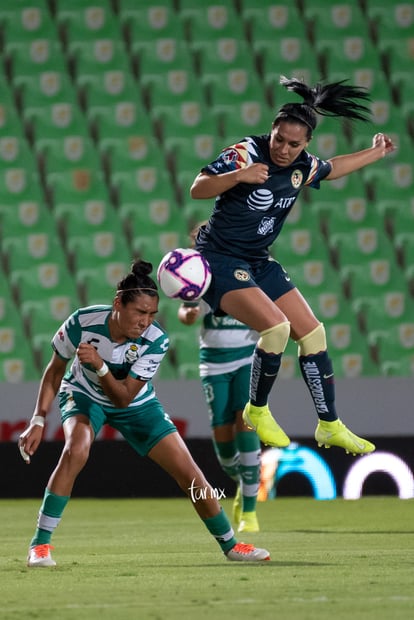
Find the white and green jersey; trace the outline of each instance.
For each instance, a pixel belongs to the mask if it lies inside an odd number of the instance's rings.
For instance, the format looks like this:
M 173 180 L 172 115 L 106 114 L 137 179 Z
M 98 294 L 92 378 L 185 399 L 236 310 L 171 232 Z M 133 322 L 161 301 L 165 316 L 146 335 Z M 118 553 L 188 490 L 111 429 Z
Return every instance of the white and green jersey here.
M 200 302 L 201 310 L 204 314 L 202 326 L 200 332 L 200 362 L 199 367 L 200 377 L 223 374 L 237 370 L 243 366 L 251 364 L 254 350 L 259 334 L 242 323 L 229 315 L 221 316 L 215 316 L 208 305 L 204 301 Z
M 139 338 L 128 340 L 121 344 L 112 341 L 108 326 L 108 322 L 112 312 L 112 306 L 98 305 L 79 309 L 72 314 L 58 330 L 52 340 L 52 345 L 57 354 L 65 360 L 74 358 L 70 370 L 66 373 L 61 385 L 61 391 L 76 391 L 84 393 L 91 397 L 98 403 L 115 409 L 108 397 L 104 394 L 95 371 L 86 365 L 81 364 L 75 352 L 80 343 L 85 342 L 94 346 L 116 379 L 122 380 L 129 375 L 147 382 L 143 387 L 129 406 L 134 407 L 155 397 L 155 391 L 150 381 L 156 372 L 169 346 L 169 339 L 162 327 L 156 322 L 152 323 Z

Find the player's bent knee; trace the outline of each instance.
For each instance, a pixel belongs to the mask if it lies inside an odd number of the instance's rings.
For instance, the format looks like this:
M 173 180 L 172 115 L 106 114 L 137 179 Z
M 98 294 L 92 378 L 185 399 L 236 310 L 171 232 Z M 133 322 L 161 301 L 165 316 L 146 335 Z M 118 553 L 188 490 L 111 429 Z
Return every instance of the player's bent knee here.
M 290 333 L 290 321 L 285 321 L 259 333 L 261 334 L 257 344 L 258 347 L 268 353 L 280 354 L 284 351 L 288 342 Z
M 298 352 L 299 356 L 315 355 L 327 349 L 326 334 L 324 326 L 321 322 L 317 327 L 303 337 L 297 340 L 298 348 Z

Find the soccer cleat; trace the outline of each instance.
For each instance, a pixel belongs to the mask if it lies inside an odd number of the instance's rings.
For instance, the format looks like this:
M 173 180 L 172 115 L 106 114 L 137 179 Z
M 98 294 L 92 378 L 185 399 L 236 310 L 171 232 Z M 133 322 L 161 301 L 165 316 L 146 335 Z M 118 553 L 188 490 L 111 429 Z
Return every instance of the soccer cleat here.
M 252 544 L 238 543 L 229 551 L 228 551 L 226 555 L 227 559 L 231 561 L 245 562 L 254 562 L 270 560 L 270 555 L 268 551 L 264 549 L 256 548 Z
M 359 437 L 353 433 L 338 419 L 332 422 L 320 420 L 315 432 L 315 439 L 320 447 L 330 448 L 332 446 L 342 447 L 347 453 L 355 456 L 373 452 L 375 449 L 375 445 L 365 439 Z
M 55 548 L 48 544 L 40 544 L 34 546 L 30 548 L 27 560 L 27 566 L 32 567 L 47 567 L 56 566 L 56 562 L 52 559 L 51 555 L 50 550 Z
M 257 518 L 256 511 L 250 512 L 243 512 L 242 511 L 238 529 L 238 532 L 245 532 L 252 533 L 259 532 L 260 530 Z
M 283 430 L 273 418 L 268 405 L 260 407 L 254 406 L 249 403 L 248 402 L 243 411 L 243 419 L 246 425 L 251 429 L 255 430 L 260 440 L 266 445 L 274 447 L 286 447 L 290 444 L 290 440 Z
M 233 520 L 236 525 L 240 524 L 242 510 L 242 506 L 241 489 L 239 484 L 233 503 L 232 512 L 233 516 Z

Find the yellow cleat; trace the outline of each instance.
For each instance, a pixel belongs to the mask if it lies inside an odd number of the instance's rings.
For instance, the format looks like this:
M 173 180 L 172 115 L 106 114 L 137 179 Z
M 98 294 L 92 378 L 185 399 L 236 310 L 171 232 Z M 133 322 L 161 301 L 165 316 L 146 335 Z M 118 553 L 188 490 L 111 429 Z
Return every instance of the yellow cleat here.
M 260 440 L 266 445 L 274 447 L 287 447 L 290 443 L 290 439 L 273 418 L 268 405 L 260 407 L 247 403 L 243 412 L 243 420 L 249 428 L 255 430 Z
M 234 499 L 232 508 L 233 520 L 236 525 L 239 525 L 241 520 L 242 508 L 241 488 L 239 484 L 237 490 L 237 491 Z
M 245 512 L 241 513 L 241 516 L 239 524 L 238 531 L 240 534 L 241 532 L 254 533 L 259 532 L 260 530 L 257 518 L 256 512 Z
M 332 422 L 320 420 L 315 432 L 315 439 L 320 447 L 330 448 L 331 446 L 335 446 L 343 448 L 347 454 L 360 455 L 371 453 L 376 449 L 375 445 L 365 439 L 361 438 L 353 433 L 338 419 Z

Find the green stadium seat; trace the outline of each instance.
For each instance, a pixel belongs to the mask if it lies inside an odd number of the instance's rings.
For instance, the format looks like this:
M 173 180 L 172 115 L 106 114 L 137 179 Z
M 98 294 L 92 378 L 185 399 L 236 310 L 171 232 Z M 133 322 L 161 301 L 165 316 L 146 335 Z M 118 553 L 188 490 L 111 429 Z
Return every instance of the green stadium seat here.
M 150 166 L 161 165 L 164 160 L 164 154 L 159 145 L 157 140 L 152 136 L 140 135 L 120 137 L 119 139 L 104 139 L 100 142 L 99 146 L 108 175 L 112 175 L 129 171 L 133 171 L 140 166 Z
M 398 360 L 384 361 L 380 366 L 381 374 L 386 377 L 410 377 L 414 376 L 414 353 L 410 354 L 399 356 Z
M 119 11 L 119 19 L 123 29 L 128 49 L 133 49 L 134 54 L 143 51 L 153 40 L 170 39 L 185 40 L 185 33 L 180 15 L 175 10 L 172 2 L 152 3 L 148 6 L 133 1 L 131 2 L 120 2 Z
M 381 364 L 391 361 L 393 362 L 398 361 L 403 357 L 412 356 L 414 353 L 414 322 L 412 321 L 398 323 L 370 333 L 369 338 L 371 345 L 376 349 L 376 353 Z
M 208 41 L 232 37 L 243 38 L 243 32 L 241 19 L 231 3 L 214 4 L 208 3 L 201 5 L 189 0 L 180 0 L 180 6 L 179 15 L 185 26 L 186 32 L 189 40 L 193 42 L 200 41 Z
M 64 261 L 53 260 L 55 261 L 42 262 L 34 264 L 28 267 L 20 268 L 11 271 L 9 278 L 14 295 L 20 306 L 25 301 L 37 299 L 47 299 L 62 295 L 67 295 L 74 299 L 78 298 L 74 281 L 68 270 Z
M 114 198 L 117 205 L 128 203 L 138 203 L 141 197 L 143 201 L 157 197 L 158 193 L 166 186 L 171 186 L 169 175 L 164 168 L 154 164 L 148 165 L 138 165 L 133 169 L 114 172 L 111 176 L 111 181 Z
M 386 200 L 379 200 L 379 205 L 383 210 L 385 215 L 388 219 L 388 225 L 392 239 L 393 238 L 400 233 L 414 230 L 414 196 L 413 196 L 407 200 L 403 199 L 398 199 L 398 192 L 397 194 L 397 198 Z
M 14 331 L 11 327 L 3 328 L 0 327 L 0 340 L 2 343 L 0 347 L 11 347 L 10 351 L 2 352 L 0 349 L 0 382 L 4 382 L 16 384 L 31 381 L 38 381 L 40 377 L 40 373 L 35 366 L 32 352 L 27 342 L 21 338 L 21 331 Z
M 30 200 L 10 200 L 6 203 L 0 204 L 0 239 L 2 240 L 8 236 L 13 237 L 30 233 L 48 232 L 52 233 L 55 229 L 54 221 L 51 218 L 50 212 L 44 204 L 42 195 L 39 188 L 38 194 L 32 196 Z
M 392 264 L 395 260 L 395 255 L 394 250 L 389 240 L 374 222 L 374 226 L 368 226 L 362 225 L 352 230 L 331 233 L 328 242 L 333 262 L 337 269 L 340 269 L 347 265 L 363 265 L 375 260 L 387 259 Z
M 251 51 L 247 43 L 244 39 L 239 39 L 233 35 L 232 37 L 215 39 L 196 40 L 189 46 L 193 54 L 197 74 L 201 78 L 207 74 L 221 73 L 225 70 L 235 69 L 246 70 L 254 73 L 256 69 Z
M 140 80 L 144 93 L 146 108 L 149 113 L 157 115 L 158 108 L 162 109 L 165 104 L 172 105 L 178 105 L 193 101 L 203 102 L 203 98 L 200 86 L 200 82 L 192 71 L 187 69 L 178 69 L 172 68 L 163 73 L 158 73 L 155 75 L 143 75 Z
M 67 70 L 63 53 L 58 39 L 50 38 L 33 39 L 29 38 L 24 41 L 11 41 L 5 45 L 3 56 L 4 55 L 6 70 L 13 81 L 16 77 L 33 75 L 47 71 L 53 71 L 63 73 Z
M 3 91 L 6 103 L 0 103 L 0 136 L 8 136 L 12 135 L 20 138 L 24 136 L 24 128 L 22 123 L 12 102 L 7 103 L 8 93 L 7 88 Z M 2 87 L 1 80 L 0 81 L 0 88 Z
M 186 221 L 180 209 L 177 205 L 174 192 L 171 187 L 167 186 L 159 190 L 155 195 L 149 196 L 146 200 L 141 197 L 138 205 L 136 201 L 130 202 L 124 202 L 120 204 L 118 210 L 119 218 L 122 222 L 125 235 L 128 242 L 131 246 L 134 238 L 140 235 L 147 236 L 155 235 L 161 232 L 167 232 L 172 231 L 183 234 L 187 231 Z
M 343 266 L 340 271 L 340 275 L 341 281 L 347 296 L 351 300 L 367 296 L 374 296 L 386 292 L 391 286 L 404 291 L 405 283 L 403 273 L 396 264 L 395 259 L 391 260 L 384 258 L 370 261 L 364 264 L 348 264 Z
M 27 140 L 23 137 L 14 135 L 4 136 L 0 136 L 0 168 L 4 169 L 16 167 L 27 168 L 34 168 L 35 162 Z
M 414 233 L 412 228 L 407 230 L 407 232 L 401 232 L 396 235 L 394 239 L 394 246 L 397 252 L 399 258 L 399 262 L 402 268 L 403 269 L 407 268 L 412 265 L 414 265 Z
M 392 283 L 386 291 L 370 296 L 367 294 L 355 299 L 352 304 L 353 312 L 358 318 L 362 331 L 367 333 L 383 329 L 387 326 L 390 326 L 405 322 L 411 322 L 414 317 L 414 303 L 407 290 L 393 288 Z
M 41 187 L 39 176 L 34 167 L 30 168 L 22 168 L 18 167 L 8 168 L 0 168 L 0 205 L 15 205 L 21 202 L 30 201 L 34 198 L 37 200 L 41 195 L 40 189 Z
M 80 133 L 85 136 L 89 135 L 86 120 L 79 107 L 73 100 L 51 104 L 36 108 L 28 107 L 23 109 L 23 118 L 25 123 L 31 140 L 35 141 L 39 139 L 57 138 Z
M 100 171 L 76 169 L 64 171 L 46 173 L 46 184 L 48 193 L 48 197 L 52 206 L 62 203 L 72 204 L 76 203 L 83 204 L 87 201 L 93 201 L 101 198 L 103 194 L 106 194 L 103 176 Z
M 340 39 L 357 36 L 362 37 L 367 37 L 368 33 L 368 27 L 357 2 L 348 1 L 339 3 L 329 3 L 329 7 L 323 0 L 310 3 L 305 6 L 304 15 L 309 38 L 314 45 L 324 37 L 328 36 L 334 39 Z
M 46 174 L 56 172 L 63 172 L 81 170 L 94 172 L 100 168 L 100 161 L 98 153 L 91 139 L 83 134 L 74 134 L 76 133 L 59 138 L 48 138 L 42 139 L 40 136 L 35 142 L 35 149 L 41 168 Z
M 13 85 L 17 100 L 19 109 L 35 109 L 42 108 L 49 105 L 67 102 L 74 104 L 77 102 L 77 95 L 67 72 L 63 72 L 53 70 L 49 71 L 42 71 L 38 73 L 26 75 L 16 75 L 13 81 Z
M 9 8 L 0 10 L 0 26 L 3 33 L 3 38 L 5 42 L 11 42 L 26 41 L 34 38 L 49 39 L 56 38 L 57 32 L 46 2 L 38 0 L 34 2 L 29 0 L 26 2 L 9 4 Z
M 125 69 L 103 71 L 78 75 L 76 82 L 79 90 L 80 96 L 89 119 L 93 120 L 98 117 L 108 109 L 114 109 L 117 105 L 119 110 L 126 109 L 128 104 L 137 117 L 145 115 L 140 90 L 130 71 Z
M 215 135 L 211 133 L 207 134 L 195 134 L 191 137 L 183 137 L 179 136 L 170 138 L 164 142 L 165 153 L 168 167 L 174 178 L 185 171 L 189 171 L 195 177 L 198 172 L 203 166 L 212 161 L 217 157 L 221 150 L 222 146 L 221 140 Z
M 130 54 L 134 71 L 140 80 L 144 78 L 148 79 L 153 76 L 161 75 L 172 70 L 183 70 L 192 71 L 194 67 L 191 54 L 185 41 L 174 36 L 166 38 L 163 37 L 151 39 L 145 42 L 138 41 L 137 45 L 131 41 Z
M 164 255 L 170 251 L 180 247 L 188 247 L 188 234 L 180 234 L 180 232 L 175 230 L 171 230 L 145 236 L 138 233 L 132 242 L 132 250 L 133 256 L 141 258 L 152 263 L 154 267 L 157 267 Z
M 366 16 L 376 45 L 380 46 L 383 39 L 391 36 L 400 39 L 408 36 L 412 36 L 412 30 L 414 23 L 414 6 L 409 2 L 393 2 L 389 3 L 383 2 L 373 2 L 371 0 L 367 2 L 366 11 Z
M 272 41 L 283 36 L 305 36 L 305 29 L 302 25 L 302 21 L 294 4 L 289 5 L 277 4 L 270 0 L 258 3 L 254 0 L 243 0 L 241 3 L 241 17 L 248 40 L 253 43 L 259 40 L 265 40 Z
M 259 38 L 254 42 L 253 47 L 256 56 L 258 69 L 265 85 L 268 99 L 271 105 L 278 108 L 287 102 L 300 101 L 297 95 L 289 92 L 279 84 L 280 76 L 284 75 L 289 78 L 297 78 L 312 86 L 320 80 L 321 75 L 316 56 L 308 41 L 302 36 L 295 36 L 284 36 L 273 41 L 263 40 Z
M 205 98 L 209 105 L 214 107 L 216 111 L 223 107 L 225 109 L 234 104 L 255 100 L 258 98 L 264 99 L 265 95 L 264 88 L 256 72 L 250 71 L 244 68 L 237 68 L 214 73 L 207 73 L 202 76 L 201 80 L 204 88 Z
M 219 136 L 219 125 L 218 120 L 209 107 L 197 101 L 193 101 L 171 106 L 166 105 L 161 108 L 157 107 L 156 114 L 152 112 L 152 118 L 154 125 L 154 130 L 161 143 L 166 144 L 171 137 L 174 141 L 178 136 L 196 139 L 196 136 L 210 135 L 214 133 Z
M 80 269 L 75 275 L 76 282 L 80 292 L 81 299 L 85 305 L 104 304 L 111 304 L 115 293 L 118 282 L 123 279 L 130 270 L 132 259 L 126 263 L 119 261 L 103 263 L 102 265 L 90 266 L 84 269 Z
M 228 145 L 233 144 L 240 140 L 247 135 L 260 135 L 270 130 L 274 115 L 274 111 L 259 97 L 256 100 L 243 102 L 226 108 L 220 107 L 218 116 L 221 127 L 221 135 L 223 139 L 223 143 Z
M 5 236 L 2 240 L 2 255 L 4 264 L 8 273 L 17 269 L 22 269 L 49 261 L 59 261 L 64 263 L 64 255 L 56 235 L 51 231 L 50 233 L 46 232 L 29 233 L 21 234 L 15 237 L 11 236 Z
M 85 234 L 73 235 L 67 239 L 66 250 L 71 271 L 78 271 L 86 268 L 90 265 L 98 266 L 100 264 L 106 264 L 116 261 L 128 264 L 132 262 L 132 258 L 125 243 L 124 237 L 119 235 L 112 231 L 101 231 L 91 234 Z
M 121 33 L 116 14 L 112 11 L 111 1 L 100 1 L 99 4 L 95 2 L 73 2 L 69 3 L 58 2 L 56 9 L 56 21 L 59 27 L 64 42 L 73 41 L 83 41 L 87 40 L 119 38 Z
M 118 39 L 104 38 L 102 39 L 90 39 L 69 41 L 67 45 L 67 56 L 71 69 L 76 80 L 82 75 L 93 75 L 100 72 L 113 71 L 117 71 L 121 70 L 126 71 L 130 71 L 130 62 L 121 37 Z
M 118 215 L 110 203 L 108 194 L 103 184 L 98 192 L 98 187 L 95 188 L 91 196 L 84 198 L 74 196 L 68 197 L 62 197 L 61 201 L 56 200 L 53 210 L 53 215 L 59 233 L 65 244 L 70 237 L 82 234 L 88 235 L 92 235 L 97 232 L 111 231 L 122 237 L 122 229 Z
M 375 376 L 379 374 L 379 370 L 374 360 L 367 342 L 361 335 L 352 317 L 349 317 L 348 321 L 339 323 L 333 322 L 326 325 L 328 349 L 333 361 L 335 376 L 345 378 L 353 378 L 365 376 Z
M 143 135 L 152 136 L 153 132 L 150 119 L 139 101 L 121 101 L 110 105 L 103 105 L 99 107 L 94 107 L 89 115 L 88 114 L 91 130 L 100 145 L 104 145 L 104 141 L 112 142 L 119 139 Z

